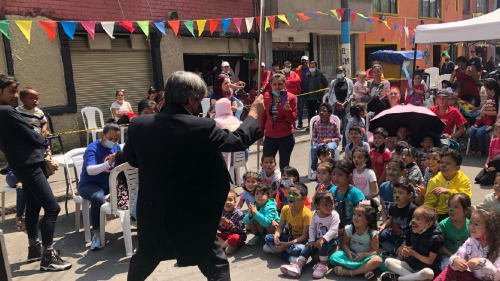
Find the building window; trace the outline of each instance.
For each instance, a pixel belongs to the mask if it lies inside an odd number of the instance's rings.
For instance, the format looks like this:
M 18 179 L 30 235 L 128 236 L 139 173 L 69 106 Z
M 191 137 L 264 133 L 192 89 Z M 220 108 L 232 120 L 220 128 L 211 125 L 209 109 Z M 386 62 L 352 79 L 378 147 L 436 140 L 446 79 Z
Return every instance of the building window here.
M 469 12 L 470 10 L 469 6 L 470 4 L 470 0 L 464 0 L 464 4 L 463 11 L 465 12 Z
M 373 0 L 373 12 L 381 13 L 398 14 L 397 3 L 398 5 L 397 0 Z
M 434 18 L 441 18 L 441 0 L 419 0 L 419 17 Z
M 481 13 L 486 14 L 488 11 L 488 6 L 487 8 L 488 1 L 486 0 L 477 0 L 476 5 L 476 13 Z

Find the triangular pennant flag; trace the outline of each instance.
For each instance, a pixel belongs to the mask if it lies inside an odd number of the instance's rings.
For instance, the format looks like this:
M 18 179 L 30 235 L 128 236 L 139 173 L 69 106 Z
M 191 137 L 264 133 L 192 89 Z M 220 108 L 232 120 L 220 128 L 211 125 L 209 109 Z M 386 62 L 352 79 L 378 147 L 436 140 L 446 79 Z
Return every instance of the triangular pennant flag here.
M 210 33 L 213 34 L 213 33 L 217 27 L 218 23 L 219 23 L 219 19 L 211 19 L 209 20 L 210 26 Z
M 166 36 L 167 36 L 165 32 L 165 22 L 163 21 L 154 21 L 154 23 L 157 29 L 161 32 Z
M 351 12 L 351 24 L 355 23 L 354 22 L 355 16 L 356 16 L 356 12 L 352 11 Z
M 409 35 L 409 32 L 408 27 L 405 26 L 404 28 L 406 37 L 410 36 Z
M 265 31 L 266 32 L 267 32 L 267 28 L 270 28 L 269 20 L 267 16 L 266 15 L 265 25 L 265 29 L 264 27 Z
M 413 29 L 409 29 L 409 31 L 412 38 L 414 36 L 414 32 Z
M 346 9 L 347 8 L 341 8 L 340 11 L 340 13 L 339 13 L 343 19 L 346 15 L 345 13 Z
M 256 17 L 257 23 L 260 31 L 261 27 L 261 23 L 260 22 L 261 18 L 260 17 Z
M 10 21 L 8 20 L 0 20 L 0 30 L 10 41 L 12 37 L 8 36 L 8 30 Z
M 54 42 L 53 41 L 55 37 L 56 24 L 55 21 L 39 21 L 40 24 L 44 29 L 52 42 Z
M 272 32 L 274 32 L 275 20 L 275 16 L 273 15 L 268 17 L 269 21 L 269 23 L 271 27 Z
M 289 14 L 287 15 L 293 18 L 297 21 L 298 21 L 298 19 L 295 14 Z
M 173 21 L 168 21 L 169 24 L 173 30 L 175 35 L 177 35 L 178 34 L 180 21 L 176 20 L 171 20 Z
M 143 32 L 146 36 L 148 39 L 149 33 L 149 21 L 137 21 L 137 23 Z
M 366 19 L 365 17 L 366 21 L 370 22 L 371 23 L 375 22 L 370 18 L 366 17 Z
M 335 17 L 339 20 L 340 20 L 338 14 L 336 10 L 331 10 L 331 11 Z
M 380 22 L 381 22 L 383 21 L 378 18 L 373 16 L 370 16 L 371 19 L 376 20 Z
M 296 15 L 303 19 L 303 20 L 307 20 L 311 18 L 309 17 L 304 15 L 304 13 L 297 13 Z
M 193 20 L 185 20 L 183 21 L 185 25 L 190 32 L 193 36 L 194 38 L 195 36 L 193 28 L 194 22 Z
M 281 21 L 285 22 L 288 26 L 290 25 L 285 15 L 278 15 L 278 17 Z
M 135 29 L 133 26 L 132 21 L 119 21 L 120 24 L 124 27 L 130 32 L 132 33 Z
M 324 15 L 328 15 L 327 16 L 330 14 L 321 11 L 317 11 L 313 13 Z
M 250 18 L 245 18 L 246 28 L 247 26 L 247 31 L 249 34 L 251 30 L 253 25 L 254 19 L 253 17 L 248 17 Z
M 399 26 L 400 36 L 403 36 L 403 26 L 401 25 Z
M 391 30 L 390 26 L 388 25 L 387 21 L 383 21 L 383 22 L 388 29 Z
M 223 26 L 223 31 L 224 35 L 225 35 L 228 29 L 229 25 L 231 21 L 231 18 L 227 18 L 225 19 L 221 19 Z
M 336 9 L 336 10 L 338 17 L 338 18 L 340 22 L 343 16 L 343 12 L 342 14 L 341 9 Z
M 93 40 L 94 40 L 95 28 L 95 21 L 81 21 L 81 23 L 84 28 L 90 35 Z
M 32 21 L 24 21 L 16 20 L 15 22 L 24 35 L 28 41 L 29 45 L 30 43 L 30 35 L 32 23 Z
M 76 21 L 64 21 L 60 23 L 62 24 L 63 29 L 68 36 L 72 39 L 74 38 L 74 35 L 77 23 Z
M 360 13 L 357 13 L 358 16 L 366 19 L 367 17 Z
M 306 12 L 308 13 L 304 13 L 306 14 L 317 17 L 317 18 L 321 17 L 319 15 L 315 15 L 315 14 L 311 12 Z
M 197 21 L 198 33 L 199 35 L 197 36 L 201 36 L 201 35 L 204 30 L 205 25 L 207 20 L 197 20 L 196 23 Z
M 398 25 L 394 23 L 393 26 L 394 30 L 393 34 L 394 36 L 397 29 Z
M 235 25 L 240 35 L 241 35 L 241 29 L 240 31 L 241 26 L 242 18 L 233 18 L 233 22 Z
M 328 10 L 324 10 L 326 11 L 321 11 L 322 13 L 328 16 L 333 18 L 334 17 L 331 13 L 330 15 Z
M 115 23 L 114 21 L 105 21 L 100 23 L 106 33 L 110 36 L 111 39 L 115 39 L 115 37 L 113 35 Z

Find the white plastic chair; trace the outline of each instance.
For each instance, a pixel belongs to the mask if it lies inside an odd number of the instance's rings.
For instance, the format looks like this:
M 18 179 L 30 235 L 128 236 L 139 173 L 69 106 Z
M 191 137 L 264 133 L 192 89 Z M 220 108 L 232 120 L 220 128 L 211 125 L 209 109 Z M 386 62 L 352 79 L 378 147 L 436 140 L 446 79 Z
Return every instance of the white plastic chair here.
M 77 148 L 68 152 L 64 155 L 65 165 L 65 171 L 67 174 L 67 183 L 69 186 L 71 191 L 72 197 L 75 203 L 75 222 L 76 232 L 80 232 L 80 205 L 82 205 L 84 226 L 85 242 L 91 242 L 90 227 L 90 201 L 82 198 L 81 196 L 75 194 L 75 192 L 72 183 L 70 171 L 70 167 L 68 163 L 72 162 L 76 171 L 75 175 L 79 180 L 82 170 L 84 161 L 83 156 L 87 148 Z
M 446 80 L 449 81 L 451 77 L 451 74 L 443 74 L 438 77 L 437 85 L 437 89 L 440 90 L 442 89 L 442 81 Z
M 435 67 L 433 67 L 425 69 L 425 73 L 428 73 L 430 76 L 429 82 L 427 86 L 428 86 L 429 89 L 437 89 L 438 84 L 439 72 L 439 68 Z
M 210 106 L 210 98 L 203 98 L 202 102 L 201 103 L 203 112 L 207 112 L 209 110 Z
M 246 172 L 250 171 L 249 170 L 247 162 L 245 158 L 245 151 L 241 151 L 239 152 L 234 152 L 228 153 L 226 152 L 222 153 L 228 167 L 228 170 L 232 179 L 234 184 L 233 183 L 232 187 L 236 187 L 239 183 L 241 178 L 239 171 L 240 167 L 244 167 Z M 233 160 L 231 164 L 231 159 L 235 159 Z
M 13 188 L 9 186 L 5 186 L 2 188 L 1 195 L 2 193 L 1 200 L 1 209 L 2 223 L 6 222 L 5 221 L 5 194 L 8 193 L 16 193 L 16 188 Z
M 126 255 L 129 256 L 133 255 L 133 251 L 130 222 L 130 213 L 133 206 L 132 206 L 139 187 L 139 178 L 138 169 L 131 166 L 127 163 L 125 163 L 115 168 L 110 172 L 109 180 L 110 202 L 106 202 L 101 206 L 100 213 L 100 229 L 101 247 L 104 248 L 106 243 L 105 236 L 106 214 L 111 215 L 111 214 L 119 216 L 122 227 L 124 241 L 125 245 Z M 127 210 L 119 210 L 117 207 L 117 192 L 116 179 L 120 172 L 124 172 L 128 188 L 129 198 L 129 205 Z
M 89 134 L 92 134 L 93 141 L 96 141 L 96 137 L 97 133 L 101 133 L 102 135 L 103 129 L 95 129 L 97 128 L 103 128 L 105 124 L 103 118 L 103 114 L 101 110 L 99 108 L 95 107 L 85 107 L 81 109 L 82 116 L 85 128 L 87 130 L 87 144 L 89 144 Z M 101 126 L 99 127 L 97 124 L 96 117 L 96 113 L 98 113 L 101 124 Z
M 309 131 L 310 143 L 311 147 L 313 145 L 312 140 L 312 136 L 314 123 L 320 120 L 320 116 L 314 116 L 311 120 L 309 126 L 310 130 Z M 336 116 L 332 114 L 329 119 L 335 122 L 337 126 L 338 134 L 342 137 L 340 133 L 340 119 Z M 335 155 L 333 159 L 337 161 L 340 160 L 340 148 L 339 150 L 340 143 L 335 150 Z M 308 177 L 312 176 L 311 175 L 311 151 L 309 148 L 309 156 L 308 173 Z

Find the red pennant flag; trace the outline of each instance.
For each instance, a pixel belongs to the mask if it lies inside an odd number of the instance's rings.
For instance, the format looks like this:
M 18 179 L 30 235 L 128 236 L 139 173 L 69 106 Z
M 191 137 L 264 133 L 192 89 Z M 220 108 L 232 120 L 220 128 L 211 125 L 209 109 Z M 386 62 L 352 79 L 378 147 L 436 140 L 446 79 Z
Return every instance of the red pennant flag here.
M 275 16 L 273 15 L 271 16 L 268 17 L 268 18 L 270 26 L 271 26 L 272 32 L 274 32 L 275 20 Z
M 218 23 L 219 23 L 219 19 L 211 19 L 209 20 L 210 26 L 210 33 L 213 34 L 213 33 L 217 27 Z
M 409 30 L 411 37 L 414 37 L 414 34 L 413 29 L 410 28 Z
M 303 19 L 303 20 L 307 20 L 311 18 L 309 17 L 304 15 L 304 13 L 297 13 L 296 15 Z
M 178 34 L 179 26 L 180 21 L 178 20 L 174 20 L 176 21 L 168 21 L 169 24 L 172 28 L 176 36 Z
M 256 17 L 257 23 L 258 23 L 259 31 L 261 27 L 260 20 L 261 18 L 260 17 Z
M 351 26 L 354 22 L 354 20 L 356 16 L 356 12 L 352 11 L 351 12 Z
M 382 21 L 377 17 L 372 16 L 368 17 L 374 20 L 376 20 L 380 22 Z
M 321 11 L 317 11 L 315 12 L 314 13 L 325 15 L 327 16 L 330 15 Z
M 39 21 L 40 24 L 44 29 L 52 42 L 54 42 L 53 41 L 55 37 L 56 24 L 55 21 Z
M 124 27 L 130 32 L 132 33 L 135 29 L 132 24 L 132 21 L 119 21 L 120 24 Z
M 341 9 L 336 9 L 337 15 L 339 15 L 339 19 L 340 21 L 343 17 L 343 13 L 341 13 Z

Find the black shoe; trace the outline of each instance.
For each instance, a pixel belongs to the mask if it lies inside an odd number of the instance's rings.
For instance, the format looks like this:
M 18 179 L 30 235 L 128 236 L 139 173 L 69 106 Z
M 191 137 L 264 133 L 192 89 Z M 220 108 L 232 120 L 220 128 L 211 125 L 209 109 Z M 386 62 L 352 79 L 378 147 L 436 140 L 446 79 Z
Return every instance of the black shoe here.
M 40 265 L 40 270 L 45 271 L 60 271 L 65 270 L 71 268 L 72 264 L 69 262 L 63 260 L 59 257 L 58 252 L 53 250 L 53 251 L 43 254 L 43 256 Z
M 300 130 L 304 127 L 303 126 L 302 124 L 298 124 L 296 128 L 298 130 Z
M 391 252 L 387 251 L 383 251 L 385 252 L 382 252 L 381 256 L 385 258 L 394 258 L 395 256 L 395 254 Z
M 40 260 L 42 257 L 42 252 L 43 254 L 41 243 L 39 242 L 38 241 L 35 245 L 28 247 L 28 257 L 27 262 L 29 263 Z
M 391 272 L 385 272 L 380 276 L 380 280 L 383 281 L 397 281 L 399 277 L 400 276 L 396 274 Z

